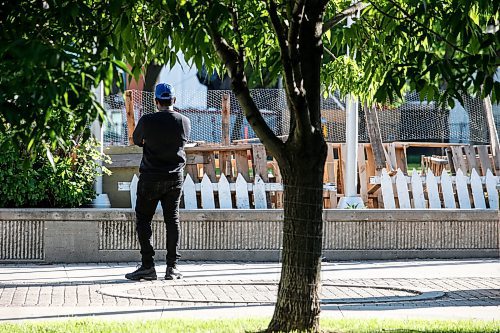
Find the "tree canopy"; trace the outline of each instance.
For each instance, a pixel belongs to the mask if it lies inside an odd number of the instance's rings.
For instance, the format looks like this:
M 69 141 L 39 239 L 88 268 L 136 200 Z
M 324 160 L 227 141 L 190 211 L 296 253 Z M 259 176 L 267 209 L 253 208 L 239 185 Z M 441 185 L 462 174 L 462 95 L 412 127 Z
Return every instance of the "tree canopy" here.
M 226 70 L 213 49 L 211 32 L 216 31 L 238 52 L 244 53 L 246 71 L 264 74 L 264 82 L 283 74 L 279 42 L 272 24 L 272 11 L 285 29 L 292 23 L 287 20 L 295 2 L 250 0 L 246 1 L 181 1 L 169 0 L 141 2 L 112 0 L 106 1 L 31 0 L 17 2 L 3 1 L 0 8 L 1 39 L 0 52 L 0 68 L 3 74 L 0 78 L 0 130 L 15 132 L 18 141 L 31 148 L 45 142 L 61 146 L 69 143 L 62 133 L 82 134 L 89 122 L 97 116 L 99 108 L 93 101 L 92 88 L 102 79 L 109 88 L 114 78 L 120 80 L 118 69 L 126 70 L 125 62 L 133 65 L 133 75 L 138 76 L 150 60 L 174 65 L 180 52 L 200 69 L 205 65 L 222 73 Z M 425 98 L 452 102 L 451 96 L 460 99 L 459 92 L 467 91 L 485 96 L 490 94 L 494 103 L 500 101 L 500 83 L 494 81 L 493 76 L 499 64 L 498 1 L 438 0 L 391 0 L 358 2 L 351 6 L 350 1 L 332 0 L 325 2 L 323 45 L 325 50 L 322 78 L 324 91 L 335 89 L 354 92 L 362 98 L 384 101 L 400 96 L 407 89 L 415 89 Z M 346 17 L 358 11 L 362 12 L 349 29 L 345 29 Z M 252 84 L 258 84 L 257 75 L 251 77 Z M 348 46 L 352 50 L 350 58 L 346 56 Z
M 346 91 L 354 90 L 358 95 L 381 102 L 395 98 L 402 98 L 404 92 L 410 89 L 419 92 L 422 99 L 435 100 L 453 105 L 453 97 L 462 102 L 461 94 L 468 93 L 483 97 L 490 95 L 493 101 L 500 102 L 500 82 L 494 82 L 494 75 L 500 63 L 498 27 L 499 23 L 498 2 L 492 1 L 422 1 L 418 0 L 406 1 L 386 0 L 388 1 L 365 1 L 365 8 L 349 29 L 339 27 L 324 31 L 328 41 L 325 45 L 332 53 L 325 72 L 324 82 L 331 87 Z M 350 47 L 356 54 L 354 62 L 344 58 L 346 47 Z
M 2 1 L 0 9 L 0 71 L 0 132 L 9 131 L 13 137 L 12 142 L 6 144 L 18 144 L 31 151 L 48 148 L 67 147 L 80 138 L 89 136 L 89 124 L 97 117 L 100 107 L 95 100 L 92 88 L 97 86 L 102 79 L 108 90 L 114 78 L 120 78 L 116 69 L 127 68 L 122 61 L 122 53 L 115 48 L 109 39 L 115 27 L 110 19 L 120 9 L 116 2 L 113 7 L 102 1 L 66 1 L 58 0 L 34 1 Z
M 368 102 L 386 102 L 402 96 L 405 89 L 415 89 L 425 98 L 451 103 L 454 96 L 460 101 L 462 92 L 471 92 L 500 101 L 500 86 L 493 78 L 500 62 L 498 46 L 499 2 L 488 0 L 377 0 L 353 3 L 346 0 L 156 0 L 139 2 L 128 0 L 92 0 L 81 1 L 57 0 L 34 1 L 2 2 L 0 21 L 1 25 L 0 68 L 4 74 L 0 79 L 1 129 L 16 132 L 21 140 L 28 142 L 28 147 L 46 141 L 55 145 L 68 129 L 63 123 L 74 123 L 74 129 L 78 134 L 95 116 L 98 108 L 92 100 L 91 88 L 103 79 L 108 87 L 120 66 L 125 69 L 124 62 L 133 66 L 131 72 L 137 77 L 145 65 L 158 59 L 173 66 L 180 51 L 189 63 L 229 75 L 235 93 L 249 123 L 268 150 L 278 160 L 285 188 L 283 235 L 282 274 L 274 316 L 268 331 L 319 330 L 319 291 L 322 232 L 322 179 L 326 154 L 326 146 L 321 129 L 321 93 L 337 89 L 344 93 L 351 93 Z M 249 92 L 248 70 L 283 77 L 290 117 L 289 135 L 286 141 L 276 137 L 267 125 Z M 348 16 L 357 16 L 350 28 L 343 27 Z

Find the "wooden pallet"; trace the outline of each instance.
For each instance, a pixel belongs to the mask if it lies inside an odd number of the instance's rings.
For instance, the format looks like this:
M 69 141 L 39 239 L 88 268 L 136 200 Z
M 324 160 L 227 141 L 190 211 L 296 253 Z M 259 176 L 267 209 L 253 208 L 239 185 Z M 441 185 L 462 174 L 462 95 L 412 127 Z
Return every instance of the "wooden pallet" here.
M 460 170 L 465 174 L 470 174 L 474 168 L 481 176 L 485 176 L 489 168 L 494 175 L 500 175 L 500 164 L 498 161 L 498 155 L 495 158 L 490 145 L 454 145 L 447 148 L 447 151 L 449 158 L 451 172 L 454 174 Z
M 235 182 L 239 173 L 247 181 L 254 181 L 254 174 L 259 174 L 266 183 L 269 178 L 267 170 L 267 156 L 265 148 L 262 144 L 244 144 L 223 146 L 221 145 L 208 145 L 206 144 L 202 146 L 186 148 L 186 155 L 187 160 L 185 169 L 186 173 L 190 175 L 194 183 L 198 183 L 202 181 L 204 173 L 206 174 L 212 182 L 217 182 L 223 172 L 230 182 Z

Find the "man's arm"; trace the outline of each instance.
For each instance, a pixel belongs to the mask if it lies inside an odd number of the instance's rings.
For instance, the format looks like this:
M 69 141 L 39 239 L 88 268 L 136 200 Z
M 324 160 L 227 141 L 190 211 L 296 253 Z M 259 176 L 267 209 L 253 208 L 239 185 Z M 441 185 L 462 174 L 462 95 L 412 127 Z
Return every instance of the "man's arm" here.
M 133 133 L 133 140 L 134 144 L 140 147 L 143 147 L 144 143 L 143 123 L 142 118 L 140 118 L 136 127 Z

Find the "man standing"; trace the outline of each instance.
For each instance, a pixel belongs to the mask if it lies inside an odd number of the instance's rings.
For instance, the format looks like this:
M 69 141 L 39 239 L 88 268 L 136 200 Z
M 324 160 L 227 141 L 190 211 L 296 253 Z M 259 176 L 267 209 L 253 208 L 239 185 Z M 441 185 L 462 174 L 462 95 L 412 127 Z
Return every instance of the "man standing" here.
M 154 262 L 155 252 L 151 244 L 152 229 L 151 222 L 157 206 L 161 202 L 167 234 L 167 267 L 165 279 L 169 280 L 183 278 L 177 267 L 177 262 L 180 256 L 178 250 L 180 230 L 179 219 L 179 206 L 183 181 L 183 171 L 186 161 L 184 147 L 189 137 L 191 128 L 190 121 L 186 116 L 174 111 L 173 106 L 176 100 L 173 87 L 165 83 L 159 83 L 155 88 L 155 100 L 158 112 L 141 116 L 133 133 L 133 143 L 143 148 L 143 155 L 139 171 L 140 175 L 137 188 L 136 215 L 136 229 L 141 249 L 142 265 L 135 271 L 124 276 L 129 280 L 156 280 L 157 278 Z

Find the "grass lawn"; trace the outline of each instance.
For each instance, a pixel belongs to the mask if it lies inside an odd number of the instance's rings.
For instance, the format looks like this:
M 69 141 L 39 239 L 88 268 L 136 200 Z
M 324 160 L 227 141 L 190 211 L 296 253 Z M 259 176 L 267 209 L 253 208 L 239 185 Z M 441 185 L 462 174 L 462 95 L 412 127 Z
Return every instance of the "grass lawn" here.
M 32 323 L 11 324 L 7 323 L 0 324 L 0 333 L 72 333 L 76 332 L 87 333 L 161 333 L 170 333 L 203 332 L 224 333 L 243 332 L 247 333 L 256 332 L 265 328 L 268 323 L 269 319 L 262 319 L 253 318 L 249 319 L 207 320 L 169 319 L 150 321 L 120 321 L 74 320 Z M 442 333 L 500 333 L 500 322 L 478 321 L 436 321 L 410 320 L 344 319 L 340 320 L 328 319 L 323 319 L 320 324 L 324 332 L 347 333 L 370 333 L 374 332 L 387 333 Z

